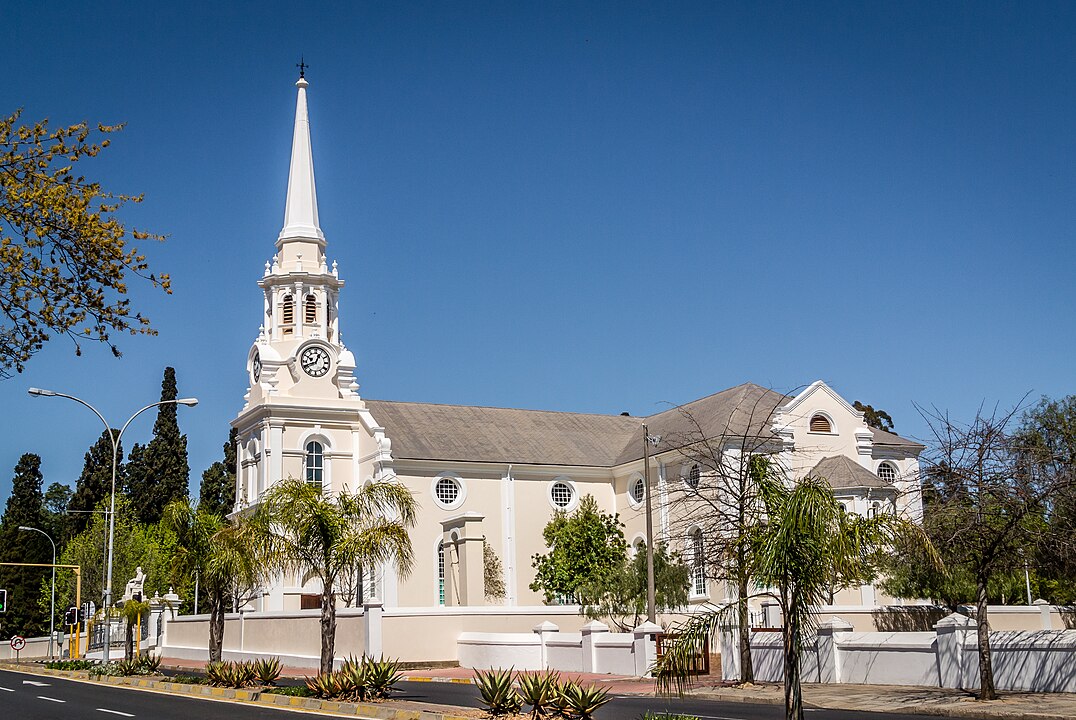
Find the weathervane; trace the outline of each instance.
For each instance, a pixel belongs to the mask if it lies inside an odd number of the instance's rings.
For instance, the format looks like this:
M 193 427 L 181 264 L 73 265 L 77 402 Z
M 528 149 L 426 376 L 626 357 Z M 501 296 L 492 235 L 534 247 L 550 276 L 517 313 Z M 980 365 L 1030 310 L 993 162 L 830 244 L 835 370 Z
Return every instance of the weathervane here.
M 300 63 L 295 65 L 300 69 L 300 79 L 305 78 L 305 69 L 309 67 L 309 65 L 305 63 L 304 57 L 301 54 L 301 59 Z

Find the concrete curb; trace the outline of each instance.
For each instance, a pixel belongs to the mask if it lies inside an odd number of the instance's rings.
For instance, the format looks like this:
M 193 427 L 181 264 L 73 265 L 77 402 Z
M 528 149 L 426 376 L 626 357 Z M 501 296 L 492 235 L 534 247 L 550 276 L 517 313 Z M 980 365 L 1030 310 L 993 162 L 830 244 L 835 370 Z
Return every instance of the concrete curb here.
M 448 683 L 457 684 L 463 684 L 474 685 L 474 678 L 456 678 L 427 676 L 404 676 L 402 681 L 413 682 Z
M 305 710 L 377 720 L 472 720 L 463 715 L 406 708 L 396 708 L 378 704 L 341 702 L 263 692 L 261 689 L 237 689 L 179 683 L 147 677 L 91 676 L 88 671 L 70 671 L 56 670 L 40 667 L 0 663 L 0 669 L 34 675 L 58 677 L 77 681 L 110 685 L 167 694 L 180 695 L 196 698 L 257 704 L 295 710 Z

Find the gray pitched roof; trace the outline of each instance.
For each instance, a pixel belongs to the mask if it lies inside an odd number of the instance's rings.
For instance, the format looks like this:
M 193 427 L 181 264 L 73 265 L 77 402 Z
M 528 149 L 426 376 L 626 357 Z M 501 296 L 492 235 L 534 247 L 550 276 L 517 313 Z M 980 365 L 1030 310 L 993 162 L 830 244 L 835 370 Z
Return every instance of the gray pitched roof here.
M 671 449 L 697 438 L 700 429 L 707 437 L 752 435 L 768 437 L 770 415 L 792 398 L 751 383 L 746 383 L 645 418 L 639 417 L 373 400 L 365 400 L 376 421 L 386 428 L 395 458 L 569 466 L 613 467 L 642 458 L 641 424 L 647 423 L 650 433 L 663 438 L 656 452 Z M 872 429 L 878 444 L 922 449 L 919 445 L 889 433 Z
M 611 466 L 631 435 L 639 431 L 641 419 L 623 416 L 590 414 L 372 400 L 367 400 L 366 404 L 377 421 L 385 427 L 392 442 L 392 455 L 397 458 L 577 466 Z
M 810 472 L 810 476 L 826 480 L 832 489 L 873 488 L 893 488 L 892 484 L 882 480 L 876 475 L 855 462 L 846 456 L 835 456 L 822 459 Z
M 902 437 L 898 435 L 877 428 L 871 427 L 873 438 L 873 443 L 876 445 L 901 447 L 910 449 L 921 450 L 925 449 L 925 445 Z

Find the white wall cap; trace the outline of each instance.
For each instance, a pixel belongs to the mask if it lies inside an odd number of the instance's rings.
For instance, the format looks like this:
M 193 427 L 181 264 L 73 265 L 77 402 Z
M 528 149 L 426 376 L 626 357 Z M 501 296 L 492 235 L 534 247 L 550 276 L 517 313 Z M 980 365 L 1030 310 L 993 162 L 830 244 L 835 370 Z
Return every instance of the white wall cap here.
M 942 628 L 958 628 L 974 626 L 976 625 L 975 621 L 968 616 L 957 613 L 952 613 L 935 624 L 935 629 Z
M 819 623 L 818 628 L 819 632 L 850 631 L 854 630 L 854 626 L 838 616 L 831 616 L 830 618 Z
M 633 634 L 637 635 L 663 632 L 663 628 L 659 625 L 646 621 L 632 630 Z
M 485 519 L 485 515 L 475 511 L 469 511 L 447 518 L 441 521 L 442 527 L 447 528 L 466 523 L 481 521 Z
M 538 633 L 555 632 L 559 632 L 559 627 L 555 624 L 549 621 L 544 621 L 534 626 L 533 632 Z
M 609 632 L 609 626 L 597 620 L 593 620 L 582 626 L 581 631 L 584 634 Z

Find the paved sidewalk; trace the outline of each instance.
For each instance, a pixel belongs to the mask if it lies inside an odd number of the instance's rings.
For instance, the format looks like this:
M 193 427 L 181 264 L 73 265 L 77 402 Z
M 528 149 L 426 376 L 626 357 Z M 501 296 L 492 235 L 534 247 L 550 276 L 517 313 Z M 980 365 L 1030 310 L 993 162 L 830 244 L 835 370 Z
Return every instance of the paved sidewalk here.
M 1002 692 L 998 701 L 978 702 L 972 692 L 919 686 L 805 684 L 803 688 L 805 704 L 809 707 L 849 711 L 902 713 L 997 720 L 1071 720 L 1076 717 L 1076 694 Z M 783 687 L 777 684 L 761 684 L 741 688 L 712 678 L 702 678 L 688 691 L 691 696 L 724 701 L 783 705 Z M 584 684 L 594 684 L 608 688 L 613 695 L 654 695 L 655 687 L 653 679 L 590 673 L 561 673 L 562 677 Z M 405 670 L 403 674 L 409 681 L 470 683 L 474 672 L 466 667 Z M 165 666 L 195 671 L 204 670 L 205 662 L 166 659 L 162 662 Z M 284 676 L 301 677 L 317 674 L 313 669 L 285 668 Z

